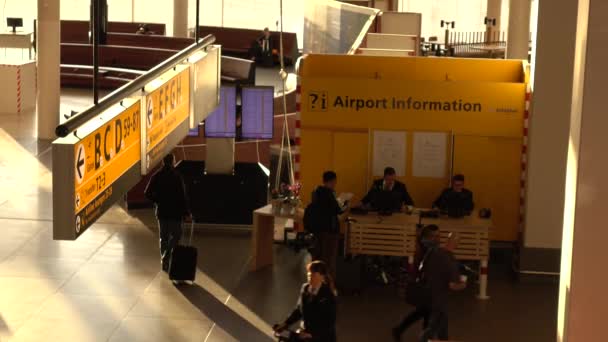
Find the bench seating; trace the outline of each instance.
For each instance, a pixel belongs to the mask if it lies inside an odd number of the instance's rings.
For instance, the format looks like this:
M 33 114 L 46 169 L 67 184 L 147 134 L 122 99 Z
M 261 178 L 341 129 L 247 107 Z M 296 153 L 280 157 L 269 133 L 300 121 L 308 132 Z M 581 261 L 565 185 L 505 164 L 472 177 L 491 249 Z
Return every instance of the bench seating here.
M 60 24 L 61 40 L 62 43 L 80 43 L 85 44 L 89 43 L 89 21 L 73 20 L 61 20 Z M 146 23 L 114 22 L 110 21 L 108 24 L 108 33 L 135 33 L 141 25 L 146 25 L 154 35 L 165 35 L 165 24 L 151 23 Z

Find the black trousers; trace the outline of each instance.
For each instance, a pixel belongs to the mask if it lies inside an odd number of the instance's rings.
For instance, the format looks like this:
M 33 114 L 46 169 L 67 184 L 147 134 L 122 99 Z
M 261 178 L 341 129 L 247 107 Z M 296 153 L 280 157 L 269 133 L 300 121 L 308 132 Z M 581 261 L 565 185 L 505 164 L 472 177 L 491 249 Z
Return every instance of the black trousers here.
M 426 329 L 428 325 L 430 314 L 430 310 L 423 308 L 417 308 L 405 317 L 399 325 L 395 328 L 395 332 L 401 335 L 412 325 L 422 319 L 423 319 L 423 328 Z
M 432 310 L 430 314 L 428 324 L 421 335 L 420 342 L 426 342 L 430 339 L 448 340 L 448 313 L 444 310 Z
M 326 264 L 333 279 L 336 279 L 336 260 L 338 256 L 339 243 L 340 239 L 340 233 L 330 233 L 324 232 L 317 235 L 317 239 L 315 248 L 312 257 L 313 261 L 316 260 L 321 260 Z
M 159 219 L 159 228 L 161 263 L 163 271 L 167 271 L 169 267 L 170 258 L 173 250 L 179 241 L 181 237 L 182 233 L 182 220 L 175 220 Z

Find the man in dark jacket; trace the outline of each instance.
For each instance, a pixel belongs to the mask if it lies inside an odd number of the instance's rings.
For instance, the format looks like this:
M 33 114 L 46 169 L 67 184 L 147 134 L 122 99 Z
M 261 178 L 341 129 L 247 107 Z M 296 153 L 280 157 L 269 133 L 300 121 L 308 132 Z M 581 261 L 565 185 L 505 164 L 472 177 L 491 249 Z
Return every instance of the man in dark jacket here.
M 473 193 L 464 187 L 465 177 L 461 174 L 456 174 L 452 179 L 452 187 L 445 189 L 433 204 L 434 207 L 439 209 L 443 212 L 450 214 L 452 212 L 459 216 L 458 213 L 465 215 L 469 215 L 472 211 L 474 207 L 473 198 Z
M 390 193 L 394 199 L 394 208 L 389 208 L 394 211 L 398 211 L 402 210 L 403 206 L 413 206 L 414 203 L 407 190 L 406 185 L 396 180 L 396 172 L 394 168 L 390 167 L 386 167 L 384 171 L 384 175 L 383 179 L 376 180 L 367 194 L 361 201 L 364 205 L 373 209 L 388 209 L 386 208 L 378 208 L 384 204 L 379 203 L 380 198 L 384 192 Z
M 189 209 L 187 196 L 183 179 L 174 166 L 174 158 L 173 154 L 169 154 L 163 160 L 163 167 L 156 173 L 151 178 L 145 190 L 145 196 L 155 204 L 156 210 L 156 214 L 159 225 L 161 264 L 164 271 L 168 271 L 170 257 L 173 250 L 181 238 L 182 232 L 182 223 L 183 219 L 189 216 Z
M 316 188 L 312 195 L 311 207 L 314 212 L 314 219 L 315 231 L 318 238 L 316 251 L 313 256 L 313 260 L 323 260 L 328 267 L 331 276 L 335 278 L 335 268 L 338 251 L 340 229 L 338 216 L 344 212 L 344 208 L 340 206 L 336 198 L 335 189 L 337 182 L 337 174 L 332 171 L 328 171 L 323 174 L 323 185 Z
M 450 290 L 463 290 L 466 286 L 466 279 L 461 279 L 457 263 L 452 253 L 456 246 L 454 240 L 450 239 L 445 248 L 440 248 L 440 236 L 439 227 L 435 225 L 429 225 L 423 228 L 421 235 L 421 244 L 424 250 L 423 264 L 422 269 L 430 291 L 430 302 L 417 308 L 408 316 L 392 332 L 394 341 L 401 341 L 401 335 L 407 328 L 420 319 L 424 319 L 424 329 L 420 338 L 420 342 L 426 342 L 431 339 L 448 340 L 448 299 Z

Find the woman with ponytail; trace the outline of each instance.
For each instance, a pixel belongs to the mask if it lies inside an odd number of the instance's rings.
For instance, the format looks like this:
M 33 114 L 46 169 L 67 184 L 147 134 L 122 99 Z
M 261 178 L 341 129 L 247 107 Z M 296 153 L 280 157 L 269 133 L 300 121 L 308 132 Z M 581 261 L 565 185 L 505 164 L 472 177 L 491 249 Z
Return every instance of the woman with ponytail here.
M 321 261 L 312 261 L 307 267 L 308 282 L 302 286 L 298 302 L 295 308 L 284 323 L 276 325 L 274 328 L 276 332 L 282 331 L 299 321 L 302 321 L 299 339 L 303 341 L 318 342 L 336 342 L 336 292 L 333 280 L 325 263 Z

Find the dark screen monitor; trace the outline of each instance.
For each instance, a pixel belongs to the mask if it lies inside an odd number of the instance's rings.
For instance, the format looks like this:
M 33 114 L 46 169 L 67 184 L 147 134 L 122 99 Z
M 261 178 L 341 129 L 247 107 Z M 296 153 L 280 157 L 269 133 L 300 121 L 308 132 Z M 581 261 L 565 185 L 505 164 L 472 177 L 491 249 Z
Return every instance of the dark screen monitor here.
M 7 25 L 7 27 L 12 27 L 12 32 L 15 33 L 17 27 L 23 27 L 23 19 L 21 18 L 8 18 L 6 19 Z
M 220 102 L 218 106 L 205 120 L 205 137 L 212 138 L 234 138 L 236 135 L 236 87 L 222 86 L 220 89 Z
M 456 192 L 452 191 L 447 196 L 445 203 L 442 204 L 441 210 L 442 214 L 448 215 L 449 217 L 456 218 L 461 218 L 470 214 L 466 207 L 466 203 L 467 199 L 465 198 L 463 193 Z
M 400 211 L 402 206 L 401 199 L 398 193 L 382 190 L 377 192 L 372 200 L 372 208 L 380 213 L 391 213 Z
M 258 139 L 267 140 L 272 139 L 273 135 L 274 113 L 274 87 L 268 86 L 257 86 L 255 87 L 243 87 L 241 100 L 242 108 L 242 137 L 245 139 Z

